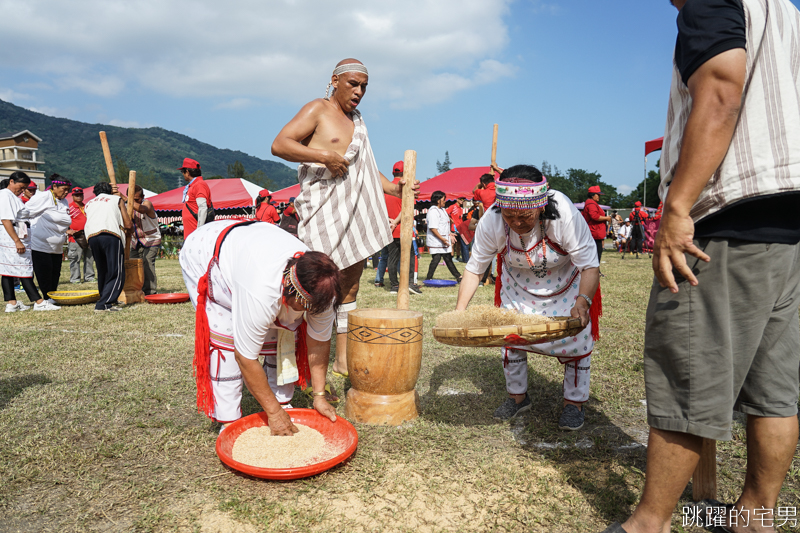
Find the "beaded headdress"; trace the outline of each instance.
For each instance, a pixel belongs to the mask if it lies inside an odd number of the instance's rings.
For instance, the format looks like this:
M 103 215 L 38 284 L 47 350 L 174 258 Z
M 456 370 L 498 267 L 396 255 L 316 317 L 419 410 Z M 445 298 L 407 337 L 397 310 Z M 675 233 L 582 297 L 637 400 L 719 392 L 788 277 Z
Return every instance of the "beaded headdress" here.
M 338 76 L 344 73 L 349 72 L 359 72 L 368 75 L 368 70 L 363 64 L 359 63 L 348 63 L 339 66 L 335 68 L 332 75 Z M 324 99 L 327 100 L 330 98 L 329 93 L 333 82 L 328 82 L 326 89 Z
M 548 202 L 548 197 L 547 193 L 549 188 L 546 178 L 543 175 L 543 181 L 538 183 L 525 182 L 521 183 L 515 183 L 496 181 L 495 186 L 496 197 L 495 204 L 501 208 L 527 210 L 546 206 Z
M 309 309 L 313 306 L 311 302 L 312 298 L 310 294 L 302 286 L 297 275 L 297 266 L 296 264 L 284 271 L 284 278 L 290 283 L 284 288 L 285 296 L 294 296 L 307 311 Z M 302 252 L 298 252 L 294 257 L 297 258 L 303 255 Z

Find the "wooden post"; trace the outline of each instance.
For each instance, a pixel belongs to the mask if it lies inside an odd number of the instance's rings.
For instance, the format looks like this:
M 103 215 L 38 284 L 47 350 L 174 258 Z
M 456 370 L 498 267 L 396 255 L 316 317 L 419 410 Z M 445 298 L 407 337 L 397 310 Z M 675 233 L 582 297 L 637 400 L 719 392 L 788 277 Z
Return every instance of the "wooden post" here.
M 716 464 L 716 441 L 713 439 L 703 438 L 699 461 L 692 478 L 693 496 L 693 500 L 697 501 L 701 501 L 705 499 L 717 499 Z
M 402 193 L 400 236 L 401 249 L 400 254 L 400 269 L 399 284 L 397 296 L 397 309 L 409 310 L 409 278 L 413 233 L 414 213 L 414 194 L 413 185 L 415 181 L 416 169 L 416 152 L 408 149 L 404 154 L 404 166 L 403 179 L 405 183 Z
M 109 146 L 106 134 L 103 130 L 99 132 L 102 147 L 109 177 L 111 185 L 116 185 L 115 172 Z
M 498 135 L 498 124 L 494 124 L 493 131 L 492 151 L 491 156 L 491 168 L 493 171 L 496 166 L 497 139 Z
M 127 213 L 130 220 L 133 221 L 133 213 L 134 209 L 133 202 L 133 196 L 135 191 L 136 177 L 136 171 L 131 170 L 129 173 L 129 178 L 127 194 L 128 199 L 127 206 Z M 130 247 L 132 240 L 132 234 L 126 234 L 126 243 L 124 253 L 124 257 L 126 261 L 130 259 Z

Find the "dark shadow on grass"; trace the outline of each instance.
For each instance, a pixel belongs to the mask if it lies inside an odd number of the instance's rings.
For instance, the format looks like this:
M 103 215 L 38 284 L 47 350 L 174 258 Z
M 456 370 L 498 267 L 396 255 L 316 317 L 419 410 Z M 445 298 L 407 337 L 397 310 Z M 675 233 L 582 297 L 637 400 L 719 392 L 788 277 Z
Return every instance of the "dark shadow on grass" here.
M 510 421 L 496 421 L 492 416 L 494 410 L 507 398 L 501 360 L 499 351 L 475 350 L 436 366 L 431 376 L 429 391 L 420 398 L 421 417 L 436 422 L 469 426 L 503 424 L 507 426 L 526 454 L 533 460 L 545 459 L 560 471 L 572 486 L 583 493 L 589 503 L 608 522 L 626 519 L 639 495 L 629 488 L 629 483 L 645 469 L 646 448 L 638 443 L 647 435 L 639 428 L 622 428 L 613 423 L 603 412 L 602 404 L 592 395 L 586 405 L 586 419 L 584 427 L 577 431 L 563 431 L 557 427 L 563 404 L 562 381 L 539 373 L 529 365 L 528 379 L 531 410 Z M 470 381 L 479 392 L 458 392 L 454 386 L 444 384 Z M 554 358 L 551 364 L 561 366 Z
M 28 387 L 48 384 L 52 382 L 50 378 L 43 374 L 30 374 L 26 375 L 0 379 L 0 410 L 4 409 L 9 402 L 15 397 L 21 394 Z

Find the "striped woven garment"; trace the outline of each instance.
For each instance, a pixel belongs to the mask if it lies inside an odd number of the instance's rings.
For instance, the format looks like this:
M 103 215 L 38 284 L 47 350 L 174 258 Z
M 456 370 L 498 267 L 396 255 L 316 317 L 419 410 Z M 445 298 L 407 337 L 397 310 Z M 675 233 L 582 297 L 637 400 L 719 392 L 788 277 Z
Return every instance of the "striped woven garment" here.
M 366 127 L 357 109 L 352 114 L 355 127 L 352 140 L 344 156 L 349 164 L 346 176 L 334 177 L 324 165 L 313 163 L 303 163 L 298 166 L 298 180 L 301 186 L 300 194 L 295 198 L 295 207 L 299 216 L 298 238 L 312 250 L 326 253 L 341 270 L 356 264 L 380 250 L 392 241 L 380 175 L 369 141 Z

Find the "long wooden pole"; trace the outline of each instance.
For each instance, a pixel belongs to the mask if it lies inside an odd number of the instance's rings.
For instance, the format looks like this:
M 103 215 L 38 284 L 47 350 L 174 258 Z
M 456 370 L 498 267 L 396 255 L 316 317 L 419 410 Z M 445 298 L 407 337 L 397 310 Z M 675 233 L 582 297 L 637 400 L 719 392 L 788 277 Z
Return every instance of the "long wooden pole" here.
M 408 149 L 404 154 L 404 166 L 403 179 L 405 183 L 402 193 L 402 198 L 400 232 L 400 269 L 399 284 L 397 296 L 397 309 L 409 309 L 409 276 L 413 235 L 414 209 L 414 193 L 413 186 L 415 182 L 416 168 L 416 152 Z
M 492 171 L 496 166 L 496 156 L 497 148 L 498 128 L 498 124 L 494 124 L 493 131 L 492 151 L 491 156 L 491 163 Z
M 116 181 L 114 168 L 109 146 L 106 134 L 104 130 L 99 132 L 102 147 L 111 185 L 116 185 Z
M 703 438 L 699 461 L 693 474 L 692 482 L 693 494 L 693 500 L 697 501 L 701 501 L 705 499 L 717 499 L 716 462 L 716 441 L 712 439 Z
M 131 170 L 129 173 L 129 178 L 127 195 L 128 199 L 127 206 L 128 219 L 133 220 L 134 201 L 133 199 L 135 191 L 136 177 L 136 171 Z M 124 252 L 124 257 L 126 261 L 130 259 L 130 249 L 132 238 L 132 234 L 126 234 L 126 244 Z

